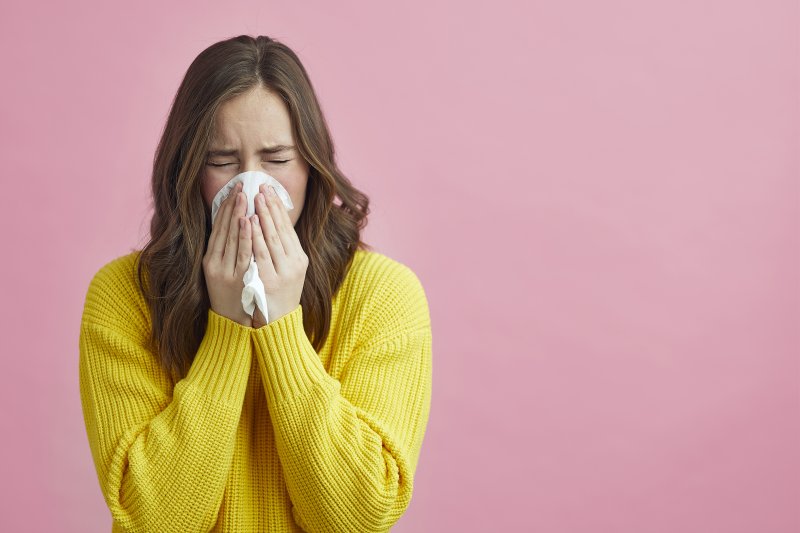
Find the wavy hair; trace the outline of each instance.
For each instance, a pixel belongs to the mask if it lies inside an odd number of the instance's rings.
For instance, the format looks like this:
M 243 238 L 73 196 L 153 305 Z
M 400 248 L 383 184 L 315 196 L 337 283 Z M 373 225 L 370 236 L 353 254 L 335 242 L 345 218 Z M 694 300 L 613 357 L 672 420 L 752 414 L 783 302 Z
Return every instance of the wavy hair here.
M 150 224 L 150 238 L 137 256 L 137 281 L 150 310 L 152 327 L 148 342 L 164 368 L 175 381 L 186 375 L 205 333 L 210 304 L 202 264 L 211 230 L 210 212 L 203 202 L 200 183 L 209 143 L 213 136 L 216 113 L 224 102 L 259 85 L 281 96 L 288 108 L 296 147 L 310 167 L 304 205 L 295 229 L 309 261 L 301 299 L 305 332 L 315 349 L 320 350 L 330 330 L 332 299 L 345 277 L 357 249 L 372 249 L 359 238 L 369 213 L 369 198 L 353 186 L 335 163 L 333 143 L 319 103 L 307 73 L 296 54 L 285 45 L 270 37 L 241 35 L 214 44 L 202 51 L 190 65 L 175 95 L 153 162 L 152 180 L 153 215 Z

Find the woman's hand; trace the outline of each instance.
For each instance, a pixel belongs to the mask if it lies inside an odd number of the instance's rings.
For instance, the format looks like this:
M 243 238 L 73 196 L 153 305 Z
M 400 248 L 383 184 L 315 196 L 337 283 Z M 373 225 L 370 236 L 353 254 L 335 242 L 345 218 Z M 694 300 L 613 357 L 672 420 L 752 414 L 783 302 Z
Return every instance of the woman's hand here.
M 299 305 L 309 260 L 304 251 L 285 207 L 272 188 L 263 183 L 255 200 L 256 214 L 251 217 L 252 233 L 252 248 L 258 268 L 259 276 L 264 285 L 268 308 L 269 322 L 265 321 L 263 315 L 257 307 L 254 313 L 252 326 L 257 328 L 274 321 L 294 310 Z
M 243 278 L 249 267 L 250 259 L 253 254 L 250 224 L 245 217 L 247 204 L 241 193 L 241 184 L 237 184 L 228 197 L 223 201 L 212 229 L 202 263 L 211 309 L 220 315 L 246 326 L 252 326 L 252 320 L 241 306 L 241 293 L 244 285 Z M 244 222 L 240 230 L 240 221 Z

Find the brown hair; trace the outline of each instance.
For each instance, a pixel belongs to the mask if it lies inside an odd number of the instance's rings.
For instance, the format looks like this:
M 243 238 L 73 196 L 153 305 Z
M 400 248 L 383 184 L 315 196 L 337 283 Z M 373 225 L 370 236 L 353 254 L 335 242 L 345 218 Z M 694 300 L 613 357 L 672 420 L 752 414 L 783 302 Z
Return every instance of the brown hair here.
M 175 96 L 153 161 L 152 190 L 154 211 L 150 225 L 150 239 L 137 257 L 137 280 L 151 312 L 150 348 L 158 355 L 162 366 L 176 381 L 187 373 L 206 330 L 209 301 L 202 264 L 211 230 L 210 214 L 202 199 L 200 181 L 210 140 L 213 136 L 216 113 L 222 103 L 259 85 L 281 95 L 288 108 L 296 146 L 310 167 L 304 205 L 295 229 L 309 261 L 301 299 L 305 332 L 317 351 L 322 347 L 330 328 L 332 299 L 342 282 L 357 249 L 372 249 L 359 238 L 369 213 L 369 198 L 353 186 L 334 161 L 334 147 L 326 122 L 306 71 L 295 53 L 285 45 L 270 37 L 241 35 L 214 44 L 202 51 L 190 65 Z M 342 204 L 333 203 L 337 195 Z

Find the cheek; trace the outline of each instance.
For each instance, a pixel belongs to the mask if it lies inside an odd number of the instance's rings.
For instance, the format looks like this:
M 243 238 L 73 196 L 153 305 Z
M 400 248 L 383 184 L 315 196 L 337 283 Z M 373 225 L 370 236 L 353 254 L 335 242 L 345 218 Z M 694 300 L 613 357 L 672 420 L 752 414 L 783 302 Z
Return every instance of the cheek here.
M 297 182 L 292 182 L 290 185 L 291 187 L 287 189 L 294 205 L 294 209 L 291 213 L 299 212 L 305 199 L 305 189 L 303 183 Z
M 212 200 L 219 188 L 216 189 L 207 182 L 203 182 L 201 189 L 201 194 L 203 198 L 204 203 L 206 207 L 210 208 Z
M 298 169 L 294 172 L 292 172 L 284 186 L 291 194 L 293 198 L 297 198 L 301 199 L 304 195 L 308 179 L 307 174 L 303 169 Z
M 201 186 L 201 193 L 204 201 L 207 207 L 210 208 L 212 201 L 217 194 L 225 185 L 229 180 L 229 178 L 223 175 L 216 174 L 212 171 L 206 171 L 202 177 Z

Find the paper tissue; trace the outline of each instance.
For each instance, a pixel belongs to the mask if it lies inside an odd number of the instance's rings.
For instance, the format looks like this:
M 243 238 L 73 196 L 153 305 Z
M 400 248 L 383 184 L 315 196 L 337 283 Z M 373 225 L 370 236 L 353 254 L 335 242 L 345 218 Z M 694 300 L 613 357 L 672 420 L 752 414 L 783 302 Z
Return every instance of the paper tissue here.
M 255 212 L 255 197 L 260 192 L 259 188 L 263 183 L 273 188 L 287 210 L 293 209 L 293 205 L 289 194 L 277 179 L 262 171 L 248 171 L 236 175 L 216 194 L 212 202 L 211 209 L 212 226 L 222 203 L 236 184 L 242 182 L 243 187 L 242 192 L 247 196 L 247 206 L 246 217 L 251 217 Z M 249 267 L 243 278 L 244 284 L 241 300 L 243 308 L 251 318 L 257 305 L 265 319 L 269 322 L 267 304 L 264 286 L 258 274 L 258 268 L 253 255 Z

